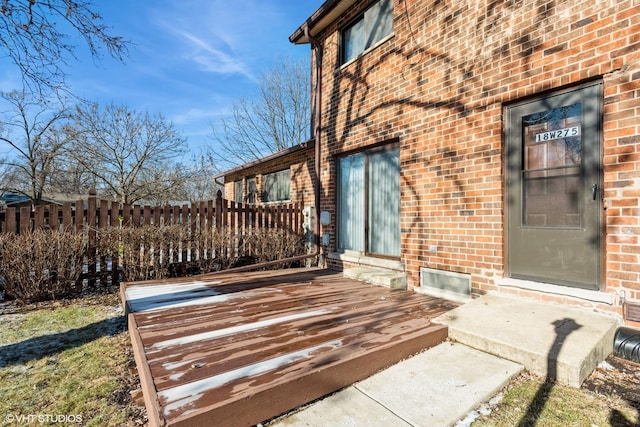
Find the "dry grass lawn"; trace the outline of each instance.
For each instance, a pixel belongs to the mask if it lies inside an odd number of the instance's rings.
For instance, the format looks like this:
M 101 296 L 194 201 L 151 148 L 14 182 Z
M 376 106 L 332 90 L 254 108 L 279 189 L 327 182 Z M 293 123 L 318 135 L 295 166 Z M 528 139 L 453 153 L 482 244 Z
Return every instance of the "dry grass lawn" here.
M 111 294 L 65 302 L 59 302 L 19 308 L 5 306 L 0 318 L 0 387 L 2 398 L 0 402 L 0 425 L 59 425 L 62 420 L 76 425 L 101 426 L 143 425 L 145 421 L 145 411 L 131 402 L 130 390 L 136 386 L 136 378 L 129 370 L 133 364 L 128 335 L 122 310 L 117 294 Z

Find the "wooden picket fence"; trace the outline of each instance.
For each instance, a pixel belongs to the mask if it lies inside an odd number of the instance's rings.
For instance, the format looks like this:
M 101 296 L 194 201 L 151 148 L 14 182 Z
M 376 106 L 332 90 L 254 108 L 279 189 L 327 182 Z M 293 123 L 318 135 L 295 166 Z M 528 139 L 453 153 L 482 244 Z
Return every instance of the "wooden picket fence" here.
M 128 226 L 139 227 L 145 225 L 158 226 L 176 224 L 189 224 L 193 227 L 201 227 L 212 226 L 219 230 L 226 228 L 272 228 L 299 231 L 302 226 L 302 206 L 298 203 L 270 205 L 254 205 L 242 204 L 222 198 L 220 190 L 215 200 L 177 206 L 168 205 L 158 206 L 147 206 L 123 204 L 105 200 L 99 200 L 94 193 L 90 193 L 88 199 L 65 203 L 61 205 L 53 204 L 15 208 L 7 208 L 0 212 L 0 232 L 20 234 L 18 233 L 40 229 L 54 229 L 83 232 L 85 228 L 96 229 L 120 226 Z
M 233 235 L 240 235 L 246 231 L 265 229 L 280 230 L 302 233 L 303 206 L 298 203 L 271 205 L 247 205 L 224 199 L 220 190 L 215 200 L 177 206 L 168 205 L 156 206 L 129 205 L 97 198 L 95 192 L 91 191 L 87 199 L 68 202 L 61 205 L 53 204 L 15 208 L 9 207 L 0 212 L 0 232 L 19 234 L 41 229 L 48 230 L 69 231 L 83 234 L 87 243 L 87 268 L 83 275 L 83 279 L 93 283 L 100 274 L 95 268 L 105 270 L 105 261 L 96 258 L 96 243 L 100 235 L 104 230 L 117 227 L 162 227 L 176 225 L 186 226 L 194 237 L 192 242 L 176 242 L 175 246 L 180 248 L 180 252 L 173 261 L 178 260 L 182 263 L 204 256 L 220 256 L 205 248 L 197 247 L 203 243 L 196 238 L 198 231 L 207 230 L 225 231 Z M 224 248 L 225 255 L 241 252 L 238 247 L 228 246 Z M 230 245 L 240 245 L 242 239 L 231 241 Z M 108 271 L 112 280 L 116 281 L 112 271 Z M 155 250 L 152 248 L 143 248 L 143 250 Z

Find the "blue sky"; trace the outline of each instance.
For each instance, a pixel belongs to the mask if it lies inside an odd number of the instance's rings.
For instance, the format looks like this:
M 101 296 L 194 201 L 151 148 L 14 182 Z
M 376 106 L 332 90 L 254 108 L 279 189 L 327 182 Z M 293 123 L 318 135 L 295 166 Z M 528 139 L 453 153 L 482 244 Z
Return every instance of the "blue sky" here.
M 121 35 L 133 42 L 128 59 L 124 65 L 112 59 L 106 53 L 97 65 L 85 52 L 82 41 L 78 40 L 78 61 L 71 61 L 67 70 L 72 91 L 79 96 L 102 103 L 126 104 L 130 109 L 163 114 L 188 140 L 193 150 L 206 141 L 210 141 L 211 123 L 228 113 L 233 102 L 242 97 L 250 97 L 256 92 L 261 74 L 272 66 L 277 57 L 309 60 L 309 46 L 295 46 L 287 38 L 322 4 L 323 0 L 94 0 L 94 9 L 103 15 L 104 23 L 113 28 L 111 34 Z M 9 84 L 20 80 L 4 73 L 0 81 L 0 90 L 10 90 Z

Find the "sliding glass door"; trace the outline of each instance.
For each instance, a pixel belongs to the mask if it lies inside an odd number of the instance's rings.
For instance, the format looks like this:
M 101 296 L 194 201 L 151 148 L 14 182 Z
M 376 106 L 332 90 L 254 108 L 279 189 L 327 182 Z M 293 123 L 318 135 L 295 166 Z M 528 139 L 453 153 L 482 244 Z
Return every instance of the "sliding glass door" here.
M 362 252 L 366 254 L 393 257 L 400 257 L 400 174 L 399 151 L 398 147 L 370 150 L 340 158 L 338 162 L 338 249 Z

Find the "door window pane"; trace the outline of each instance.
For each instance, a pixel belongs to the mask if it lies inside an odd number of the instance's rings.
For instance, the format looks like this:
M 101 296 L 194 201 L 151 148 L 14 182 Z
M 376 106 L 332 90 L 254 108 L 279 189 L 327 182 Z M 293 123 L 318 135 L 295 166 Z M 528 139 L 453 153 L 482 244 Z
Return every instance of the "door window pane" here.
M 339 249 L 346 249 L 364 252 L 364 155 L 356 154 L 339 160 L 339 178 Z
M 369 156 L 369 253 L 400 256 L 400 208 L 399 204 L 400 184 L 399 175 L 400 177 L 399 148 L 375 153 Z
M 550 227 L 579 227 L 581 210 L 580 183 L 582 160 L 582 103 L 573 104 L 533 114 L 523 117 L 523 130 L 524 156 L 522 176 L 523 184 L 523 225 Z

